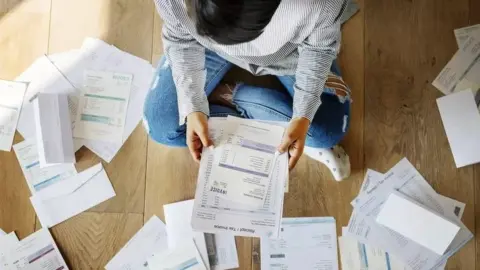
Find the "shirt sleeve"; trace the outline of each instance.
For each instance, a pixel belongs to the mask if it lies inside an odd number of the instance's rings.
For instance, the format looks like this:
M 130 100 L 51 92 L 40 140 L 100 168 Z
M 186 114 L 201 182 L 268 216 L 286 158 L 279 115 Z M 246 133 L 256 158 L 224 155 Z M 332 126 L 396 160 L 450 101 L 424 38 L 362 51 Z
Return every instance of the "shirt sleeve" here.
M 335 1 L 325 1 L 326 6 L 322 12 L 324 14 L 317 24 L 316 28 L 302 44 L 299 48 L 299 58 L 295 75 L 296 81 L 294 87 L 295 91 L 293 103 L 293 114 L 292 118 L 303 117 L 312 121 L 321 103 L 321 95 L 332 64 L 336 57 L 340 48 L 341 36 L 340 22 L 341 16 L 346 6 L 346 1 L 341 0 Z
M 185 28 L 179 22 L 172 12 L 172 6 L 169 0 L 156 0 L 155 2 L 158 10 L 164 22 L 162 30 L 162 39 L 164 48 L 164 52 L 171 69 L 174 82 L 176 87 L 179 116 L 179 125 L 184 125 L 187 115 L 193 112 L 201 112 L 209 116 L 209 107 L 207 98 L 204 89 L 206 79 L 205 60 L 205 48 L 195 40 Z

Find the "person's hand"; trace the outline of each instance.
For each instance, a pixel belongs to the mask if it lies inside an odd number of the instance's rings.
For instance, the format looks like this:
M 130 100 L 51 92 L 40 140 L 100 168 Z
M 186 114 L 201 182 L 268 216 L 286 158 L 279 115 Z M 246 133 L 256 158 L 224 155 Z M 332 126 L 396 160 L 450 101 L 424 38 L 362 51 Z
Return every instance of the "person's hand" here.
M 204 113 L 200 112 L 192 112 L 187 117 L 187 129 L 186 140 L 188 148 L 192 156 L 197 162 L 200 161 L 202 151 L 203 147 L 208 147 L 213 144 L 209 137 L 208 130 L 208 118 Z
M 289 170 L 293 169 L 301 156 L 303 152 L 307 133 L 310 123 L 308 119 L 302 117 L 291 120 L 289 125 L 287 129 L 284 134 L 283 140 L 281 144 L 278 148 L 278 151 L 283 154 L 288 151 L 289 157 Z

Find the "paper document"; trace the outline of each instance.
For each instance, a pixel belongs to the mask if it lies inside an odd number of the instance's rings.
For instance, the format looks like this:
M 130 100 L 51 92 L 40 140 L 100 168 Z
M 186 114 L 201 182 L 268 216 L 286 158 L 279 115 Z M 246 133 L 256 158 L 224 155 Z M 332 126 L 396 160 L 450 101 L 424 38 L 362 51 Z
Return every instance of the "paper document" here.
M 219 142 L 216 142 L 214 151 L 215 157 L 210 176 L 210 191 L 216 193 L 220 196 L 233 201 L 258 207 L 261 207 L 264 203 L 276 160 L 277 156 L 276 151 L 282 140 L 283 136 L 284 128 L 282 127 L 239 118 L 229 117 L 226 122 Z
M 2 236 L 6 234 L 1 228 L 0 231 L 0 236 Z
M 49 166 L 44 168 L 40 168 L 40 164 L 37 147 L 36 143 L 34 139 L 29 139 L 14 145 L 13 148 L 22 170 L 22 171 L 32 195 L 37 192 L 54 184 L 68 179 L 77 173 L 75 166 L 72 164 L 65 164 Z
M 4 232 L 0 230 L 0 268 L 1 270 L 5 270 L 9 269 L 9 255 L 10 249 L 15 248 L 18 242 L 18 238 L 14 232 L 12 232 L 8 234 L 4 234 Z
M 192 239 L 186 240 L 179 244 L 174 248 L 160 253 L 156 253 L 153 257 L 148 260 L 149 269 L 152 270 L 205 270 L 207 269 L 203 263 L 201 258 Z
M 25 83 L 6 81 L 0 80 L 0 151 L 10 151 L 12 146 L 14 136 L 22 106 L 23 101 L 26 90 L 27 85 Z
M 460 229 L 458 225 L 444 218 L 432 211 L 414 202 L 398 192 L 392 192 L 388 197 L 377 216 L 376 222 L 416 242 L 440 255 L 444 254 L 446 250 L 453 240 Z
M 280 155 L 276 161 L 264 205 L 260 207 L 253 207 L 248 205 L 230 201 L 210 191 L 210 175 L 214 162 L 214 151 L 211 149 L 204 149 L 200 166 L 197 183 L 192 221 L 193 230 L 214 233 L 230 233 L 234 235 L 247 236 L 269 236 L 274 238 L 278 237 L 280 226 L 280 221 L 282 214 L 285 182 L 288 177 L 288 159 L 287 155 Z M 228 120 L 219 118 L 211 118 L 209 121 L 209 134 L 211 139 L 216 143 L 221 136 L 223 127 Z
M 261 239 L 261 269 L 272 269 L 293 270 L 300 269 L 304 270 L 329 269 L 333 270 L 338 269 L 337 242 L 335 218 L 331 217 L 319 217 L 317 218 L 284 218 L 282 221 L 282 228 L 279 239 L 270 239 L 263 237 Z
M 43 167 L 49 165 L 75 163 L 75 155 L 73 141 L 72 129 L 69 111 L 68 99 L 67 95 L 59 94 L 55 94 L 39 93 L 33 101 L 37 145 L 39 156 L 40 166 Z
M 164 205 L 164 211 L 167 233 L 168 245 L 169 249 L 173 249 L 177 247 L 178 244 L 183 242 L 193 240 L 199 253 L 203 263 L 210 270 L 209 264 L 208 251 L 207 252 L 206 240 L 203 232 L 198 231 L 193 231 L 192 224 L 193 199 L 185 201 Z
M 432 84 L 442 92 L 447 95 L 453 93 L 456 88 L 456 86 L 464 77 L 474 82 L 478 79 L 478 74 L 475 74 L 477 69 L 480 69 L 480 60 L 479 62 L 480 54 L 480 38 L 475 38 L 470 35 L 463 45 L 437 77 Z
M 108 263 L 105 267 L 106 270 L 123 270 L 127 269 L 138 270 L 142 269 L 147 270 L 149 269 L 148 260 L 156 253 L 168 250 L 166 229 L 164 224 L 157 216 L 153 216 L 149 220 L 117 254 Z
M 49 228 L 58 224 L 99 204 L 115 196 L 115 192 L 101 163 L 100 163 L 64 181 L 59 182 L 45 189 L 39 191 L 30 198 L 32 204 L 43 227 Z
M 48 229 L 42 229 L 38 231 L 19 242 L 17 244 L 14 248 L 10 249 L 9 256 L 9 265 L 12 269 L 33 270 L 69 270 L 57 246 L 49 232 Z
M 74 132 L 74 136 L 79 138 L 121 143 L 122 142 L 126 116 L 130 94 L 132 79 L 132 75 L 119 73 L 96 71 L 85 71 L 85 77 L 83 93 L 80 99 L 79 108 L 77 115 Z
M 210 266 L 212 270 L 222 270 L 238 268 L 239 266 L 238 256 L 235 239 L 234 235 L 228 234 L 212 234 L 206 233 L 205 237 L 209 260 Z
M 475 102 L 473 94 L 469 89 L 461 92 L 457 93 L 437 99 L 437 103 L 448 140 L 454 157 L 457 168 L 462 167 L 480 162 L 480 113 Z
M 480 24 L 476 24 L 478 25 L 474 25 L 462 28 L 456 29 L 455 28 L 454 32 L 458 47 L 461 48 L 471 35 L 476 35 L 480 36 Z
M 355 206 L 356 215 L 352 215 L 349 225 L 348 233 L 354 235 L 359 235 L 359 239 L 366 243 L 371 243 L 396 256 L 408 266 L 414 269 L 423 270 L 429 269 L 443 265 L 446 260 L 472 239 L 473 235 L 461 222 L 454 212 L 451 206 L 447 206 L 433 189 L 413 166 L 408 160 L 404 159 L 385 174 L 384 179 L 366 192 L 366 195 L 361 197 Z M 394 189 L 411 199 L 434 211 L 460 226 L 460 230 L 444 255 L 440 255 L 405 237 L 376 223 L 375 220 L 388 197 Z

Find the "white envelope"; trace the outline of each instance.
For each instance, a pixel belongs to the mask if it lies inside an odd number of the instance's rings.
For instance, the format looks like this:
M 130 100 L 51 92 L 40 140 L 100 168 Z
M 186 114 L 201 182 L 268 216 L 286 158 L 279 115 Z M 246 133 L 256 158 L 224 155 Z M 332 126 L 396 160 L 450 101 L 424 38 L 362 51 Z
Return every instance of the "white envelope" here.
M 97 205 L 115 196 L 115 192 L 101 163 L 100 163 L 64 181 L 58 183 L 50 187 L 40 191 L 30 198 L 33 206 L 43 227 L 52 227 Z
M 75 163 L 75 156 L 71 122 L 67 95 L 43 93 L 39 93 L 33 102 L 37 144 L 39 157 L 40 167 L 44 167 L 49 165 L 66 164 Z

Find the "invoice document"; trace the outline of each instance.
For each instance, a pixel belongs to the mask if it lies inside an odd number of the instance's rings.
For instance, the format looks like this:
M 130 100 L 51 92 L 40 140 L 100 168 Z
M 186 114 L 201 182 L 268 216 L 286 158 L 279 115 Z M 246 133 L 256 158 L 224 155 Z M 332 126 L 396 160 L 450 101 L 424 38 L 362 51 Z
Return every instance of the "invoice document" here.
M 64 181 L 59 182 L 45 189 L 39 191 L 33 195 L 30 199 L 40 221 L 43 227 L 49 228 L 58 224 L 95 206 L 115 196 L 115 192 L 101 163 L 100 163 Z
M 72 131 L 68 101 L 68 95 L 62 94 L 38 93 L 36 97 L 33 101 L 37 146 L 39 156 L 40 166 L 42 167 L 59 164 L 71 164 L 76 162 L 75 157 L 74 145 Z
M 75 123 L 74 136 L 78 138 L 121 143 L 123 140 L 123 135 L 133 75 L 128 74 L 100 71 L 87 70 L 85 72 L 83 92 L 80 98 L 79 107 Z
M 239 267 L 238 255 L 237 250 L 235 239 L 234 235 L 228 234 L 214 234 L 206 233 L 205 236 L 206 243 L 210 268 L 213 270 L 219 270 L 234 269 Z
M 9 268 L 8 256 L 11 249 L 15 247 L 19 241 L 15 233 L 13 232 L 6 234 L 1 230 L 0 231 L 0 270 L 8 270 Z
M 105 267 L 106 270 L 125 270 L 129 269 L 134 270 L 149 270 L 148 260 L 156 253 L 168 250 L 167 235 L 165 225 L 157 216 L 152 216 L 147 222 L 108 263 Z
M 262 206 L 265 200 L 274 165 L 277 157 L 276 150 L 283 137 L 284 128 L 279 126 L 267 124 L 249 120 L 232 117 L 228 117 L 220 139 L 215 146 L 214 152 L 215 157 L 210 176 L 210 191 L 230 200 L 258 207 Z
M 254 207 L 225 199 L 210 191 L 210 175 L 214 162 L 214 151 L 209 148 L 203 149 L 196 189 L 192 221 L 193 230 L 214 233 L 228 233 L 241 236 L 253 236 L 258 237 L 267 235 L 274 238 L 278 237 L 283 207 L 283 203 L 285 186 L 285 182 L 288 178 L 288 159 L 287 155 L 280 155 L 277 159 L 272 174 L 272 179 L 267 190 L 266 199 L 262 207 Z M 223 127 L 227 121 L 225 119 L 211 118 L 209 121 L 209 133 L 210 137 L 215 143 L 221 135 Z
M 27 183 L 32 195 L 37 192 L 54 184 L 68 179 L 77 173 L 75 166 L 72 164 L 64 164 L 49 166 L 41 168 L 35 139 L 28 139 L 12 146 L 13 148 Z
M 149 269 L 152 270 L 205 270 L 207 269 L 203 263 L 202 259 L 192 239 L 184 239 L 183 241 L 178 243 L 176 247 L 156 254 L 148 260 Z
M 48 229 L 41 229 L 21 241 L 17 243 L 18 244 L 9 250 L 9 266 L 11 269 L 32 270 L 69 270 L 61 254 Z
M 329 269 L 333 270 L 338 269 L 337 242 L 335 218 L 331 217 L 316 217 L 312 218 L 282 218 L 281 232 L 278 239 L 269 239 L 265 237 L 261 237 L 261 269 L 272 270 L 295 270 L 297 269 L 308 270 Z
M 460 229 L 459 226 L 431 210 L 417 203 L 400 193 L 393 191 L 386 200 L 376 218 L 376 222 L 408 238 L 433 251 L 442 256 L 453 240 Z
M 458 47 L 461 48 L 468 39 L 468 37 L 472 35 L 476 35 L 480 36 L 480 24 L 476 24 L 478 25 L 474 25 L 457 29 L 454 30 L 454 32 Z
M 357 216 L 349 224 L 349 233 L 362 235 L 362 237 L 366 239 L 365 243 L 373 242 L 377 246 L 390 253 L 394 254 L 407 265 L 411 268 L 421 270 L 434 268 L 443 265 L 447 259 L 473 238 L 472 234 L 463 224 L 455 214 L 451 207 L 445 206 L 443 201 L 439 199 L 438 195 L 419 173 L 408 160 L 404 159 L 386 173 L 383 180 L 366 192 L 366 196 L 362 196 L 356 204 L 355 211 L 358 211 Z M 403 236 L 376 223 L 375 220 L 380 210 L 390 193 L 395 189 L 411 199 L 433 210 L 459 225 L 461 228 L 452 243 L 447 250 L 444 255 L 439 255 L 434 252 Z M 358 227 L 369 228 L 369 230 L 365 230 L 358 232 Z M 366 223 L 366 226 L 361 226 L 361 223 Z
M 477 72 L 480 72 L 480 37 L 469 36 L 462 46 L 453 57 L 432 83 L 439 90 L 446 95 L 453 93 L 457 89 L 457 91 L 466 89 L 458 89 L 455 86 L 465 78 L 470 81 L 480 83 L 480 77 Z
M 186 200 L 188 201 L 183 201 L 164 205 L 164 211 L 167 233 L 168 245 L 169 249 L 173 249 L 177 247 L 178 244 L 188 241 L 193 240 L 199 253 L 203 263 L 209 270 L 210 268 L 206 240 L 203 232 L 193 230 L 191 225 L 193 208 L 193 200 Z
M 0 80 L 0 151 L 10 151 L 12 146 L 13 140 L 17 126 L 18 120 L 21 112 L 22 106 L 23 101 L 27 86 L 25 83 L 17 82 L 6 81 Z
M 442 121 L 457 168 L 466 166 L 480 162 L 480 112 L 475 102 L 475 98 L 471 90 L 469 89 L 456 93 L 437 99 L 437 103 Z
M 144 101 L 149 90 L 154 73 L 154 69 L 148 61 L 122 51 L 115 47 L 97 39 L 91 38 L 86 38 L 80 50 L 75 50 L 63 53 L 48 56 L 48 57 L 73 86 L 79 89 L 83 88 L 83 76 L 84 70 L 90 69 L 131 74 L 133 75 L 132 88 L 128 105 L 123 136 L 123 142 L 125 142 L 135 129 L 142 118 L 143 112 Z M 90 140 L 81 140 L 85 146 L 106 162 L 111 162 L 114 157 L 121 148 L 124 143 L 109 142 Z

